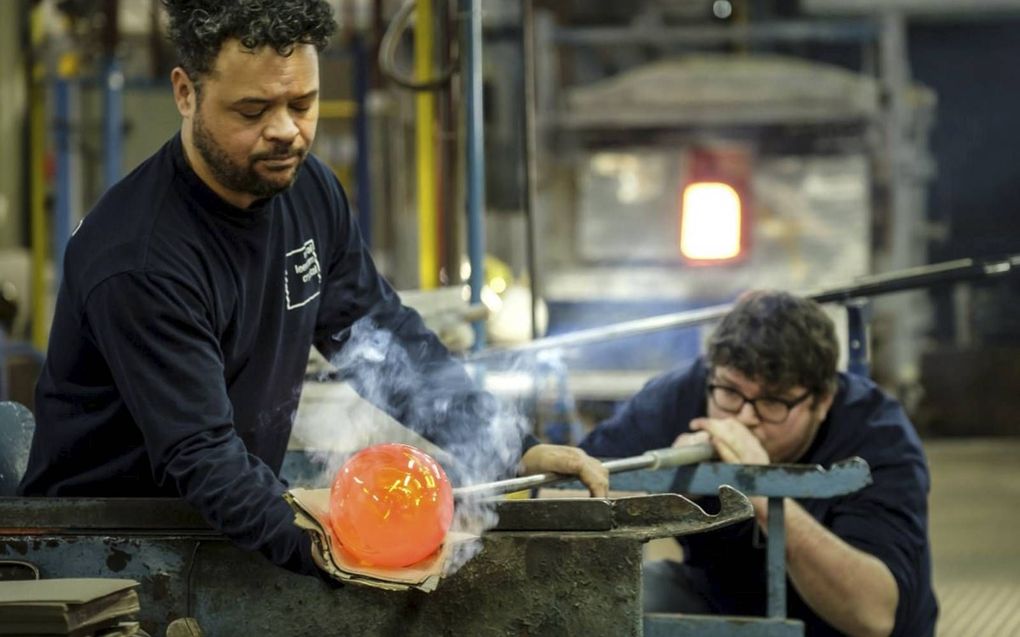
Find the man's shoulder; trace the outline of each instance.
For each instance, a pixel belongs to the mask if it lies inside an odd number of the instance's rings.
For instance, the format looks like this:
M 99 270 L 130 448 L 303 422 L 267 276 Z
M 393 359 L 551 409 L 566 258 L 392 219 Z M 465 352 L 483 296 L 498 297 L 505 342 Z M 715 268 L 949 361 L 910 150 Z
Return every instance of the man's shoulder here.
M 704 386 L 707 373 L 703 360 L 699 358 L 673 368 L 654 377 L 646 383 L 642 389 L 629 400 L 635 408 L 659 410 L 670 406 L 678 408 L 682 407 L 681 402 L 694 401 L 692 405 L 697 403 L 697 398 L 703 395 Z
M 653 378 L 645 387 L 657 391 L 671 391 L 686 387 L 703 386 L 707 377 L 707 367 L 703 358 L 699 357 L 675 367 Z
M 838 412 L 844 412 L 848 415 L 860 420 L 867 420 L 883 415 L 905 416 L 901 405 L 898 400 L 889 394 L 872 379 L 847 372 L 840 372 L 838 379 L 838 386 L 837 395 L 832 408 Z
M 113 238 L 133 237 L 148 230 L 159 216 L 155 213 L 166 206 L 173 197 L 175 170 L 169 154 L 168 143 L 140 164 L 127 175 L 108 189 L 99 199 L 75 230 L 72 237 L 78 243 L 106 242 Z
M 67 246 L 65 257 L 65 274 L 81 293 L 87 294 L 89 289 L 116 274 L 141 270 L 147 267 L 147 261 L 154 238 L 164 236 L 159 232 L 160 224 L 174 228 L 174 232 L 183 232 L 179 222 L 165 219 L 167 210 L 173 210 L 179 198 L 174 183 L 176 173 L 168 153 L 168 144 L 155 153 L 121 180 L 109 188 L 76 228 Z
M 830 410 L 828 429 L 833 448 L 861 456 L 873 464 L 885 464 L 891 462 L 923 461 L 923 453 L 920 440 L 905 410 L 898 400 L 885 391 L 871 379 L 851 374 L 840 373 L 838 394 Z

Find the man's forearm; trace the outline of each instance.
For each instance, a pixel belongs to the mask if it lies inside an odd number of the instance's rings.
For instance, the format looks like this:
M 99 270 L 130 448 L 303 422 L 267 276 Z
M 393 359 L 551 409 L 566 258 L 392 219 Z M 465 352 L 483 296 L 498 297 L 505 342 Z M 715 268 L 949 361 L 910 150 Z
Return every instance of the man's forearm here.
M 887 567 L 878 559 L 848 544 L 820 524 L 792 499 L 785 499 L 786 550 L 788 573 L 795 588 L 808 605 L 822 618 L 840 631 L 853 636 L 887 635 L 893 630 L 899 593 L 895 580 Z M 763 500 L 755 503 L 759 521 L 764 524 L 766 518 Z
M 169 455 L 169 461 L 157 470 L 173 482 L 182 497 L 198 510 L 212 527 L 224 533 L 237 545 L 247 550 L 257 550 L 278 566 L 306 575 L 319 575 L 320 571 L 312 560 L 308 535 L 293 524 L 293 513 L 281 497 L 284 487 L 268 467 L 247 452 L 242 442 L 231 429 L 226 426 L 218 430 L 199 433 L 181 442 Z

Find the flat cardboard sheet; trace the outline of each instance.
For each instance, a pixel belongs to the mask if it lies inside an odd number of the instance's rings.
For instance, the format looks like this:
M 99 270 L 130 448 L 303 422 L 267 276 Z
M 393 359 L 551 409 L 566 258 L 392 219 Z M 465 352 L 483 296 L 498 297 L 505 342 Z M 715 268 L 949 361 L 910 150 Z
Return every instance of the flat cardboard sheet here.
M 414 588 L 428 593 L 436 588 L 443 575 L 445 565 L 457 544 L 477 538 L 470 533 L 450 532 L 437 552 L 424 560 L 411 566 L 397 569 L 375 567 L 361 563 L 344 549 L 334 534 L 329 523 L 329 489 L 308 489 L 294 488 L 285 493 L 284 498 L 295 511 L 295 524 L 309 532 L 312 538 L 312 551 L 321 569 L 339 581 L 364 585 L 386 590 L 402 591 Z
M 87 578 L 58 578 L 56 579 L 0 582 L 0 635 L 59 634 L 63 635 L 96 634 L 100 629 L 115 628 L 119 621 L 140 611 L 138 594 L 134 589 L 139 583 L 128 579 Z

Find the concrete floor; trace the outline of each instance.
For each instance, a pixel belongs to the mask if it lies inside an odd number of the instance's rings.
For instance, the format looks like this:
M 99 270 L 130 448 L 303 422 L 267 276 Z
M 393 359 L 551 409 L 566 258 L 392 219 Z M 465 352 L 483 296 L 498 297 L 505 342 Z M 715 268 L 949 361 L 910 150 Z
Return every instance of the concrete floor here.
M 938 635 L 942 637 L 984 636 L 1020 636 L 1020 544 L 1017 540 L 1020 525 L 1020 438 L 990 439 L 928 440 L 925 444 L 932 475 L 930 515 L 935 584 L 941 607 Z

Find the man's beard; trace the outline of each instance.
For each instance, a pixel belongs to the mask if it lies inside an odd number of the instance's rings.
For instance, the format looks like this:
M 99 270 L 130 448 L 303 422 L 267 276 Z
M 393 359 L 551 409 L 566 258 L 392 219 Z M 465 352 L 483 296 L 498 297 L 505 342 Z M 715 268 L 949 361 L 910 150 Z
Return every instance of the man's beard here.
M 271 152 L 259 153 L 249 156 L 247 165 L 239 165 L 232 160 L 204 126 L 203 120 L 200 114 L 196 113 L 193 125 L 193 143 L 212 173 L 213 177 L 223 186 L 232 191 L 246 193 L 259 198 L 267 198 L 284 191 L 292 185 L 305 158 L 306 151 L 286 146 L 277 146 Z M 257 161 L 268 159 L 285 159 L 296 156 L 298 160 L 289 179 L 284 183 L 268 181 L 256 172 L 255 165 Z

